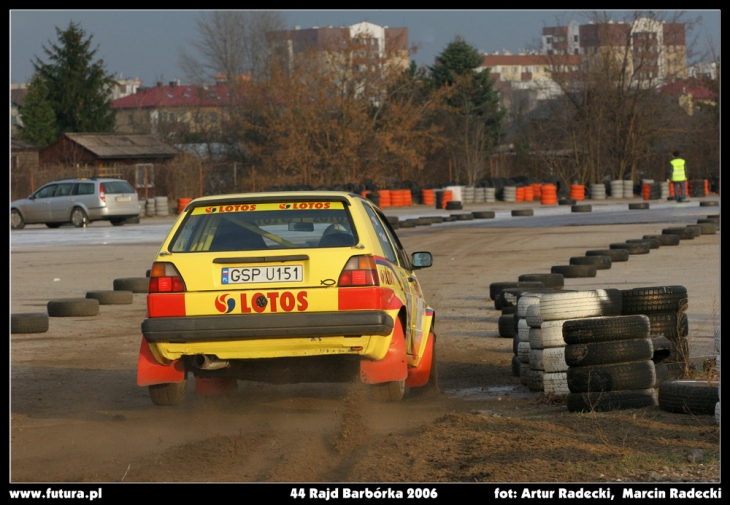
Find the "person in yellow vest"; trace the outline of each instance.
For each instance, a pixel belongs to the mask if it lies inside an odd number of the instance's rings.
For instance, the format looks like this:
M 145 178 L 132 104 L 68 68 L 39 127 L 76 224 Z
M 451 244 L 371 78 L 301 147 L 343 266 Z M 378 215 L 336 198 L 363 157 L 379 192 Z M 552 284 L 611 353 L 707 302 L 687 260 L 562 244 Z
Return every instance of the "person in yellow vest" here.
M 687 199 L 686 187 L 687 175 L 685 168 L 685 160 L 681 158 L 679 151 L 675 151 L 672 153 L 674 158 L 670 162 L 670 166 L 668 172 L 668 180 L 674 184 L 674 188 L 675 198 L 678 203 Z

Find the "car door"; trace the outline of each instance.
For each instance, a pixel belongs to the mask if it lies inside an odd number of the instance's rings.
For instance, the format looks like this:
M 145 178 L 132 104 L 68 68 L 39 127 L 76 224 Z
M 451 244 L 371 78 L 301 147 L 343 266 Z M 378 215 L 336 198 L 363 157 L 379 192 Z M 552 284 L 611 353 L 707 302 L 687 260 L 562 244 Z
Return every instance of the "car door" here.
M 50 200 L 50 220 L 53 222 L 66 222 L 70 220 L 71 206 L 72 206 L 71 195 L 74 184 L 73 182 L 58 183 L 54 196 Z
M 377 235 L 387 259 L 393 268 L 406 300 L 407 316 L 407 328 L 405 328 L 407 352 L 414 360 L 421 352 L 421 347 L 426 341 L 424 316 L 427 308 L 423 293 L 417 278 L 411 266 L 406 252 L 389 225 L 384 215 L 377 209 L 367 203 L 366 209 L 376 230 Z
M 58 184 L 49 184 L 36 191 L 29 199 L 29 203 L 24 207 L 25 219 L 26 223 L 33 224 L 49 222 L 51 216 L 50 207 L 51 201 L 56 190 Z

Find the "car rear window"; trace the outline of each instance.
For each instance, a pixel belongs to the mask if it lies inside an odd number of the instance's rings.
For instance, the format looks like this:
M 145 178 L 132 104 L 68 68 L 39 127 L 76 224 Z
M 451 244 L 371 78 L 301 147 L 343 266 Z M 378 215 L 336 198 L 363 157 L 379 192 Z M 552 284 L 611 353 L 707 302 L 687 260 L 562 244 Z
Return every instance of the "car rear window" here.
M 348 209 L 342 202 L 313 201 L 309 202 L 295 202 L 238 204 L 193 208 L 177 232 L 170 245 L 170 250 L 174 252 L 191 252 L 288 249 L 297 248 L 349 247 L 357 244 L 357 238 Z
M 129 183 L 125 181 L 106 181 L 101 183 L 103 187 L 103 191 L 107 194 L 122 194 L 135 193 L 135 191 Z

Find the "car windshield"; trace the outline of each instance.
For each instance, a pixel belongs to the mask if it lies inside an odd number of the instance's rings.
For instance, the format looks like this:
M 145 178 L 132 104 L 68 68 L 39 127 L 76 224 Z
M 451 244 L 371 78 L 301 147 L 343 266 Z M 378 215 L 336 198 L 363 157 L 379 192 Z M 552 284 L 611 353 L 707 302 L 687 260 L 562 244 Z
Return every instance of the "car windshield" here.
M 241 250 L 269 250 L 294 248 L 347 247 L 357 244 L 357 237 L 353 230 L 349 213 L 342 202 L 298 202 L 294 203 L 276 203 L 225 205 L 210 207 L 194 207 L 170 243 L 170 251 L 177 252 L 236 251 Z

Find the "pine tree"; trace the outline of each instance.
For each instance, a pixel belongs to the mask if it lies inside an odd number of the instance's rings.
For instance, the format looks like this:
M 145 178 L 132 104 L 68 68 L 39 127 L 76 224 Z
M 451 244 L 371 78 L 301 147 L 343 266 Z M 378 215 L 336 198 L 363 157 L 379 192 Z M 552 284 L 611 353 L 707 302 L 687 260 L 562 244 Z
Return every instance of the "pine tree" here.
M 77 23 L 71 22 L 65 31 L 56 27 L 58 42 L 43 49 L 49 61 L 45 64 L 38 56 L 33 63 L 38 78 L 44 83 L 48 90 L 48 99 L 55 113 L 58 134 L 69 132 L 104 132 L 113 131 L 115 124 L 115 118 L 111 108 L 111 90 L 115 83 L 113 77 L 107 75 L 103 65 L 103 60 L 93 61 L 99 48 L 91 49 L 92 36 L 86 37 L 86 33 Z
M 499 95 L 494 88 L 495 80 L 489 77 L 489 69 L 478 70 L 484 59 L 476 49 L 457 36 L 436 59 L 437 64 L 429 68 L 433 87 L 437 89 L 448 87 L 449 91 L 444 102 L 445 107 L 442 119 L 447 127 L 447 133 L 450 137 L 452 158 L 456 165 L 457 184 L 460 171 L 464 172 L 470 185 L 475 184 L 481 176 L 485 174 L 489 155 L 494 152 L 502 137 L 505 112 L 500 106 Z
M 51 144 L 58 136 L 56 128 L 56 117 L 51 104 L 48 98 L 48 90 L 44 82 L 34 75 L 29 85 L 27 94 L 20 110 L 23 120 L 23 125 L 19 127 L 19 137 L 23 140 L 32 144 L 39 148 L 43 148 Z

